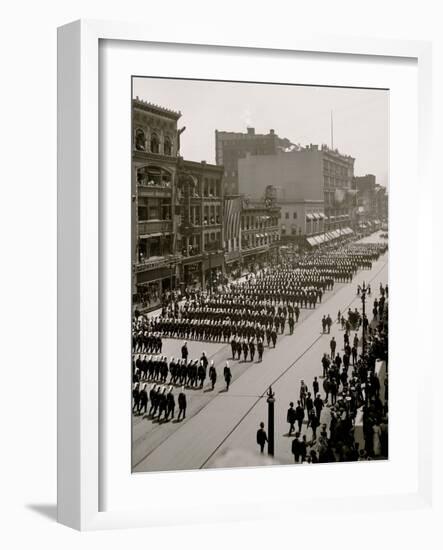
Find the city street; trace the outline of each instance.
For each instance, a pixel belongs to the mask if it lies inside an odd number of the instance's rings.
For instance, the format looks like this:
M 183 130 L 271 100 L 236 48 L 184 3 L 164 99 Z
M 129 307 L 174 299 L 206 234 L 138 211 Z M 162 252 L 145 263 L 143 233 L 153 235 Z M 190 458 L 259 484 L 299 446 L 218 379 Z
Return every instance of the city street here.
M 337 351 L 342 355 L 343 341 L 343 332 L 336 320 L 338 310 L 345 313 L 348 308 L 361 308 L 361 298 L 356 294 L 357 285 L 370 282 L 373 291 L 369 301 L 369 305 L 378 294 L 379 283 L 388 283 L 388 255 L 384 254 L 378 261 L 373 263 L 371 270 L 360 270 L 351 284 L 336 283 L 333 291 L 326 292 L 321 303 L 314 309 L 302 309 L 299 321 L 291 337 L 287 327 L 284 336 L 280 335 L 275 349 L 265 349 L 262 363 L 230 361 L 233 376 L 229 392 L 225 391 L 223 369 L 225 361 L 231 358 L 230 344 L 212 344 L 189 341 L 190 358 L 199 359 L 204 350 L 210 361 L 214 360 L 218 376 L 214 392 L 207 378 L 203 389 L 186 390 L 188 404 L 186 420 L 178 423 L 174 421 L 159 423 L 142 416 L 133 416 L 133 471 L 138 472 L 197 469 L 201 468 L 260 465 L 271 462 L 266 454 L 261 457 L 256 440 L 256 432 L 260 422 L 264 422 L 267 431 L 267 412 L 266 393 L 271 384 L 275 395 L 275 451 L 274 464 L 293 464 L 291 449 L 292 437 L 288 436 L 286 414 L 290 401 L 297 402 L 301 380 L 305 381 L 312 394 L 312 382 L 315 375 L 319 378 L 320 390 L 323 397 L 321 359 L 324 352 L 329 352 L 329 341 L 333 335 L 337 342 Z M 165 338 L 163 342 L 163 354 L 179 358 L 182 341 Z M 321 318 L 329 313 L 334 321 L 330 335 L 322 333 Z M 379 232 L 366 238 L 361 242 L 380 242 Z M 305 417 L 302 433 L 306 433 L 309 442 L 312 432 L 307 428 Z M 329 411 L 324 407 L 321 421 L 327 421 Z

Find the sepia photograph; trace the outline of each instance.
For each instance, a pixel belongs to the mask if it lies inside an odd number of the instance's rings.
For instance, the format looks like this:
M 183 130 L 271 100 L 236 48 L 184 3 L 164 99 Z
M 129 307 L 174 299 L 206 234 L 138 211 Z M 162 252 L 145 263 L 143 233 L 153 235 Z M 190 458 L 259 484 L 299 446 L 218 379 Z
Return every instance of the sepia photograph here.
M 132 337 L 130 390 L 132 399 L 132 473 L 280 465 L 309 466 L 326 463 L 387 460 L 389 432 L 388 382 L 389 303 L 388 220 L 389 172 L 389 90 L 278 83 L 219 81 L 133 76 L 131 95 L 131 139 Z

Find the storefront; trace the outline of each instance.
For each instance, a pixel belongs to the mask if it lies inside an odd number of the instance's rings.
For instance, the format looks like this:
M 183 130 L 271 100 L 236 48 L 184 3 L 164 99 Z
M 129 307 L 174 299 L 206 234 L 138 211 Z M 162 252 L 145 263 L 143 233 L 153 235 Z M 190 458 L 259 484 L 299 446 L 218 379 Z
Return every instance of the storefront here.
M 197 261 L 193 260 L 193 261 L 184 262 L 182 267 L 183 271 L 183 283 L 184 287 L 189 287 L 200 288 L 202 285 L 202 260 Z
M 139 309 L 144 310 L 150 310 L 160 306 L 163 294 L 176 287 L 176 278 L 175 267 L 172 263 L 170 266 L 160 268 L 143 270 L 140 268 L 136 275 L 136 291 L 133 297 L 133 305 Z

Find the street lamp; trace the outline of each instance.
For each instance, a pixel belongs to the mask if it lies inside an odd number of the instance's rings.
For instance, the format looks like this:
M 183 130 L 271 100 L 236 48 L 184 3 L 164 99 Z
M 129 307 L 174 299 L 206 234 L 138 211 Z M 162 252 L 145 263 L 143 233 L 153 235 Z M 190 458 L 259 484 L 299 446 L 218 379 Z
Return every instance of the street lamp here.
M 365 356 L 366 348 L 366 333 L 365 312 L 366 294 L 368 290 L 368 289 L 363 281 L 363 285 L 364 286 L 360 287 L 360 291 L 362 303 L 363 318 L 362 323 L 362 354 L 363 358 Z
M 270 456 L 274 456 L 274 411 L 275 395 L 273 391 L 271 385 L 267 393 L 268 413 L 268 453 Z

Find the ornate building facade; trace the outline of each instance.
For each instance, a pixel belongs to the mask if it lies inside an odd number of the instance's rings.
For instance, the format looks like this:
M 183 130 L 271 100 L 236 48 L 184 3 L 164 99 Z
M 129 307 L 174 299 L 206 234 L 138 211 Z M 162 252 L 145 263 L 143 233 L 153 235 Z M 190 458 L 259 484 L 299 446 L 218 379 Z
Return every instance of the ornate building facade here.
M 162 293 L 175 287 L 180 256 L 177 252 L 177 233 L 179 226 L 179 217 L 176 212 L 177 198 L 176 189 L 179 142 L 177 123 L 181 116 L 180 113 L 135 98 L 132 105 L 132 220 L 133 296 L 135 301 L 152 308 L 160 303 Z
M 180 218 L 178 238 L 178 249 L 182 256 L 180 278 L 184 285 L 200 285 L 204 288 L 217 284 L 224 271 L 224 260 L 223 245 L 224 241 L 223 220 L 223 188 L 222 184 L 223 168 L 206 162 L 194 162 L 180 159 L 178 166 L 178 178 L 177 187 Z

